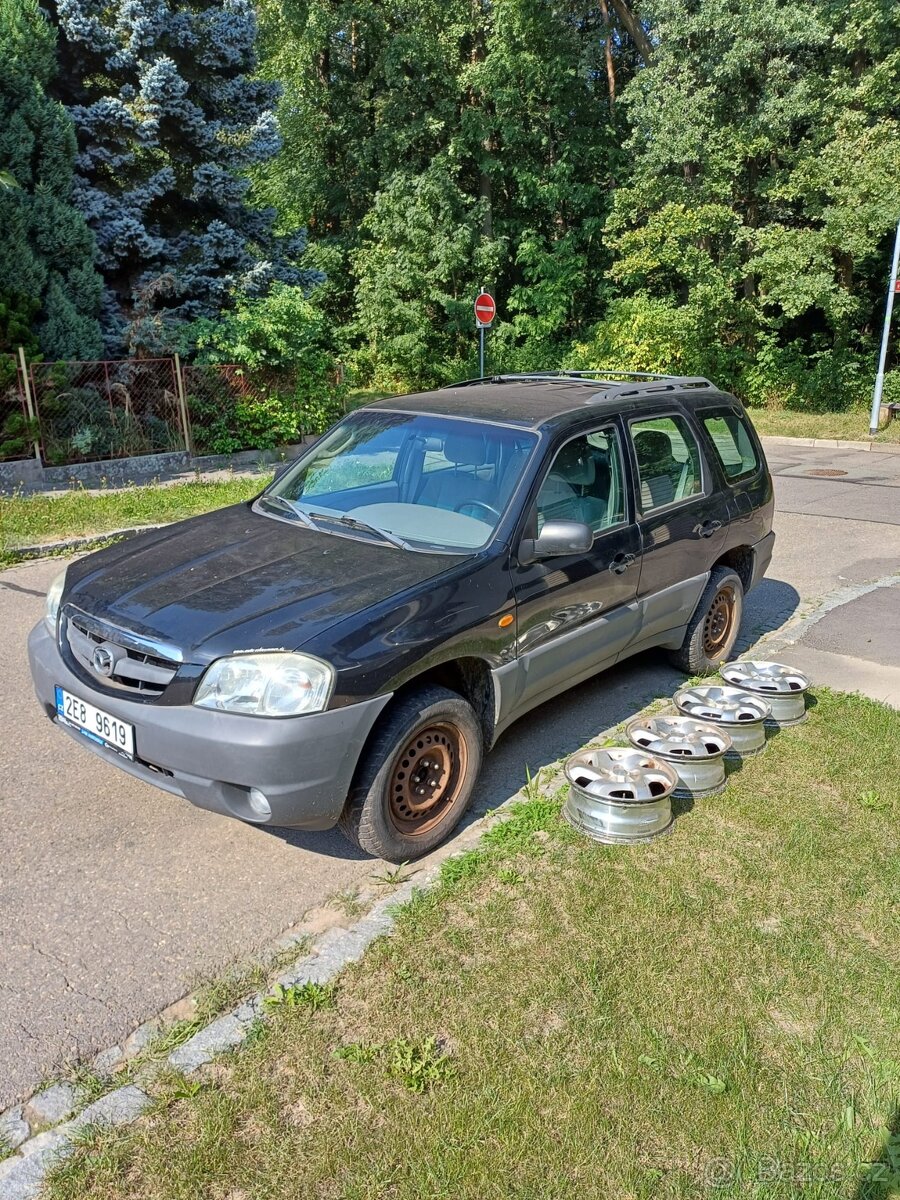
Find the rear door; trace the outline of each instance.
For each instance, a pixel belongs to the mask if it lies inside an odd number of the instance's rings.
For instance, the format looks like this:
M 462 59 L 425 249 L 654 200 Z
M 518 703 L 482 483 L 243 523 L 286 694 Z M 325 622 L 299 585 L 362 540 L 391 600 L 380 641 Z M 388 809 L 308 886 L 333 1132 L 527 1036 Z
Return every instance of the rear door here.
M 729 545 L 752 545 L 767 534 L 771 527 L 771 507 L 772 489 L 763 453 L 747 416 L 736 401 L 698 409 L 695 415 L 707 437 L 710 447 L 710 457 L 717 461 L 726 487 L 725 493 L 731 516 Z
M 634 647 L 659 641 L 667 632 L 686 625 L 706 585 L 709 571 L 721 551 L 727 535 L 729 513 L 701 447 L 701 440 L 685 410 L 674 407 L 627 420 L 628 440 L 635 472 L 641 563 L 638 597 L 640 601 L 640 621 Z
M 542 481 L 528 519 L 525 536 L 534 536 L 546 521 L 557 519 L 578 520 L 593 526 L 594 544 L 587 554 L 556 557 L 512 568 L 518 615 L 517 649 L 519 669 L 515 707 L 525 710 L 613 663 L 621 650 L 634 636 L 637 625 L 636 596 L 640 565 L 640 540 L 627 479 L 622 427 L 610 421 L 570 438 L 559 447 Z

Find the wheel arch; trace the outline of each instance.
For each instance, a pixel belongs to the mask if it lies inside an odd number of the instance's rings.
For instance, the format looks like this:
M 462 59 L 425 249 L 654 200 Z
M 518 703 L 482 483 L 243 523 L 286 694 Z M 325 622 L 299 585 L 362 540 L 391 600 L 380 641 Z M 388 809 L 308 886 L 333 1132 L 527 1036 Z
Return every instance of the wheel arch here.
M 745 593 L 750 590 L 753 581 L 754 563 L 754 549 L 749 545 L 741 545 L 732 548 L 723 553 L 713 565 L 713 569 L 723 566 L 730 568 L 739 576 Z
M 495 685 L 489 663 L 484 659 L 474 656 L 460 656 L 429 667 L 406 681 L 395 693 L 395 698 L 403 697 L 419 688 L 431 684 L 442 686 L 462 696 L 473 708 L 482 730 L 485 748 L 490 748 L 493 742 L 496 710 L 495 701 Z

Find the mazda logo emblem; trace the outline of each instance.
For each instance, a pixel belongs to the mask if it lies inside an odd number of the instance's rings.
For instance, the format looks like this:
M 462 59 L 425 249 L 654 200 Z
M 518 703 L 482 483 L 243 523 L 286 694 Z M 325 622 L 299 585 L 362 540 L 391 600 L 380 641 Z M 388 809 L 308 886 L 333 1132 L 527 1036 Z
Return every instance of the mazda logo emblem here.
M 97 674 L 104 677 L 108 677 L 112 675 L 115 663 L 114 655 L 110 649 L 105 646 L 98 646 L 94 651 L 92 657 L 92 667 Z

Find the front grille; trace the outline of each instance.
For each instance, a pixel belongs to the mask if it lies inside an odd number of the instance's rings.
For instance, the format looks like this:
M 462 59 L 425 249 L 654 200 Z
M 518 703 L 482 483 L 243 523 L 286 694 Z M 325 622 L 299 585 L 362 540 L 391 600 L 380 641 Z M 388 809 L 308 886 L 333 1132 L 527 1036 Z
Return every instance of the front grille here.
M 80 667 L 101 685 L 137 697 L 152 699 L 160 696 L 176 674 L 180 660 L 175 649 L 165 648 L 171 657 L 164 656 L 162 648 L 135 635 L 105 624 L 77 610 L 67 610 L 64 616 L 64 635 L 72 654 Z

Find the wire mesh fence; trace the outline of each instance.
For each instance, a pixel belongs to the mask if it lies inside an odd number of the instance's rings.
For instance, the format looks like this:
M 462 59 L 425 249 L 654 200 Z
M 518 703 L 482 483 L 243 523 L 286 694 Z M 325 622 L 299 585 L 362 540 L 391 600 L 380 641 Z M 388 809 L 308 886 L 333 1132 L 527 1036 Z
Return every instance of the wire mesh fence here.
M 186 441 L 179 403 L 177 376 L 173 359 L 134 359 L 117 361 L 36 363 L 30 367 L 31 384 L 39 425 L 44 461 L 49 465 L 134 456 L 184 449 Z
M 27 458 L 33 456 L 36 431 L 33 422 L 29 421 L 19 366 L 14 356 L 3 354 L 0 358 L 0 462 Z
M 24 375 L 14 356 L 0 354 L 0 461 L 38 456 L 49 467 L 185 450 L 201 455 L 270 449 L 300 441 L 307 432 L 320 432 L 344 411 L 343 400 L 315 392 L 315 382 L 291 370 L 277 369 L 250 370 L 237 364 L 183 364 L 178 357 L 80 362 L 38 362 L 27 365 Z

